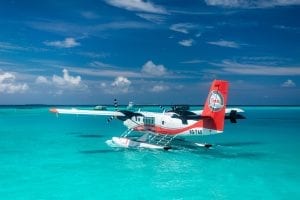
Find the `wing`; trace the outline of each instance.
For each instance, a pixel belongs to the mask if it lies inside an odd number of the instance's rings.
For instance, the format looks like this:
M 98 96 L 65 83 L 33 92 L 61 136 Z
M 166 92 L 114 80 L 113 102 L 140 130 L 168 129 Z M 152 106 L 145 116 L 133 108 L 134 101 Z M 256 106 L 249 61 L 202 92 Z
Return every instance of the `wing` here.
M 107 116 L 111 116 L 122 117 L 126 116 L 121 112 L 117 111 L 111 111 L 93 110 L 82 110 L 73 108 L 71 109 L 61 109 L 53 108 L 49 110 L 51 111 L 50 112 L 59 114 L 63 114 L 80 115 L 90 115 Z

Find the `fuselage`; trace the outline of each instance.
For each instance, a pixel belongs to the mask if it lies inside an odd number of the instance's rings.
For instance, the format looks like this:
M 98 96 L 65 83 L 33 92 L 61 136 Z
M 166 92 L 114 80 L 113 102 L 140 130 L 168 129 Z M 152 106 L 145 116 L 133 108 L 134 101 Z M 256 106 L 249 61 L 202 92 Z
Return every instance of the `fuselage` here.
M 154 113 L 156 112 L 136 112 L 142 114 L 139 116 L 137 115 L 125 120 L 124 125 L 129 129 L 141 132 L 149 132 L 157 134 L 173 135 L 190 136 L 195 136 L 208 135 L 220 133 L 223 131 L 220 131 L 208 128 L 204 128 L 204 120 L 199 118 L 200 119 L 187 119 L 183 118 L 176 113 L 172 112 Z

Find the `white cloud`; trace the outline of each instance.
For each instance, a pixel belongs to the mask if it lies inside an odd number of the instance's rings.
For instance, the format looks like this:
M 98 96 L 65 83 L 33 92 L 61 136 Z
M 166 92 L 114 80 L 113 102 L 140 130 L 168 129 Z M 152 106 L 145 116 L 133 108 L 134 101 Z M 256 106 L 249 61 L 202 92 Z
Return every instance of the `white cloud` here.
M 140 13 L 136 15 L 146 20 L 157 24 L 161 24 L 165 22 L 164 21 L 167 19 L 164 16 L 155 14 L 144 13 Z
M 258 0 L 254 1 L 250 0 L 205 0 L 206 4 L 212 6 L 216 6 L 232 8 L 266 8 L 278 6 L 285 6 L 296 5 L 300 5 L 300 1 L 298 0 Z
M 28 85 L 26 83 L 20 84 L 22 83 L 16 83 L 16 77 L 14 74 L 7 72 L 3 72 L 5 73 L 0 74 L 0 93 L 11 93 L 9 94 L 18 93 L 22 93 L 29 89 Z
M 165 66 L 160 64 L 158 65 L 155 64 L 150 60 L 148 61 L 143 65 L 142 70 L 143 73 L 153 76 L 162 76 L 167 74 L 167 69 L 164 67 Z
M 102 89 L 104 89 L 105 92 L 111 94 L 117 94 L 124 93 L 122 94 L 129 93 L 130 91 L 131 81 L 127 78 L 123 76 L 117 76 L 114 81 L 110 84 L 104 83 L 104 82 L 100 85 Z
M 198 33 L 194 36 L 198 38 L 201 37 L 202 33 Z
M 209 44 L 223 47 L 234 48 L 240 48 L 240 45 L 237 43 L 233 41 L 232 41 L 218 40 L 220 41 L 206 42 Z
M 72 23 L 59 22 L 53 21 L 48 22 L 42 21 L 34 21 L 32 22 L 28 22 L 27 25 L 35 29 L 62 35 L 66 35 L 71 33 L 74 35 L 89 35 L 96 36 L 98 37 L 101 32 L 106 31 L 116 30 L 127 29 L 153 29 L 153 26 L 149 23 L 143 23 L 135 21 L 116 21 L 107 23 L 97 24 L 89 25 L 91 24 L 81 25 L 83 24 L 80 25 Z M 47 41 L 43 43 L 45 44 L 49 44 L 48 43 L 52 44 L 51 42 Z M 55 41 L 59 44 L 64 41 Z
M 96 61 L 97 62 L 93 62 L 88 65 L 90 67 L 65 67 L 69 70 L 75 73 L 92 77 L 99 77 L 114 78 L 119 76 L 123 76 L 129 78 L 139 78 L 137 79 L 144 78 L 148 79 L 151 78 L 161 78 L 162 75 L 165 78 L 182 78 L 182 75 L 170 72 L 162 65 L 157 65 L 150 61 L 147 62 L 142 66 L 140 71 L 137 71 L 133 69 L 126 69 L 126 67 L 122 66 L 118 66 L 111 64 L 104 63 Z M 154 66 L 159 66 L 157 67 Z
M 250 6 L 250 2 L 247 0 L 205 0 L 206 4 L 212 6 L 230 7 L 242 7 L 242 8 Z
M 26 48 L 19 46 L 9 43 L 5 42 L 0 42 L 0 51 L 25 51 L 29 49 L 27 48 Z
M 142 23 L 134 21 L 116 21 L 118 22 L 113 22 L 105 24 L 101 24 L 90 28 L 92 33 L 95 32 L 110 30 L 130 29 L 151 29 L 154 27 L 150 25 L 152 24 L 146 23 Z
M 169 86 L 164 85 L 162 84 L 158 84 L 160 85 L 156 85 L 151 88 L 151 92 L 153 92 L 157 93 L 166 91 L 170 89 Z
M 192 39 L 186 39 L 188 40 L 184 40 L 177 42 L 181 45 L 187 47 L 189 47 L 193 45 L 195 41 Z
M 170 26 L 170 30 L 171 30 L 182 33 L 187 34 L 189 33 L 191 29 L 195 29 L 197 26 L 195 24 L 189 23 L 177 23 L 179 24 L 174 24 Z
M 101 65 L 97 66 L 97 64 L 93 66 L 99 68 L 101 68 L 100 67 L 105 69 L 100 69 L 82 68 L 68 68 L 73 70 L 72 71 L 77 73 L 95 77 L 111 77 L 124 76 L 132 78 L 139 78 L 143 75 L 140 74 L 142 73 L 125 70 L 121 70 L 118 68 L 114 69 L 112 65 L 111 68 L 109 64 L 105 64 L 104 62 L 103 68 Z M 107 65 L 107 67 L 105 66 Z
M 81 11 L 81 14 L 84 18 L 89 19 L 95 19 L 100 18 L 98 17 L 100 16 L 95 13 L 91 11 L 83 11 L 82 13 Z
M 281 84 L 281 87 L 289 88 L 296 87 L 296 84 L 290 79 L 288 79 L 288 80 Z
M 106 0 L 106 4 L 107 2 L 108 4 L 116 7 L 121 8 L 132 11 L 146 12 L 153 13 L 163 14 L 167 14 L 167 12 L 163 7 L 159 6 L 156 5 L 149 1 L 139 0 Z
M 113 88 L 122 92 L 123 93 L 127 93 L 129 90 L 130 84 L 131 86 L 131 81 L 126 78 L 127 77 L 120 76 L 118 77 L 117 77 L 111 85 L 112 87 L 113 85 Z
M 67 69 L 63 69 L 63 75 L 62 77 L 55 75 L 53 75 L 52 79 L 52 83 L 56 86 L 60 88 L 71 89 L 75 89 L 75 88 L 79 89 L 83 89 L 88 87 L 81 82 L 81 77 L 79 76 L 73 76 L 69 75 L 69 73 Z
M 35 83 L 38 84 L 49 84 L 50 83 L 46 77 L 42 76 L 38 76 L 36 79 Z
M 115 68 L 119 68 L 118 67 L 111 64 L 104 63 L 100 61 L 93 61 L 95 62 L 91 62 L 89 65 L 92 67 L 99 68 L 113 68 L 111 69 Z
M 273 28 L 281 30 L 289 31 L 293 31 L 299 33 L 300 32 L 300 28 L 299 27 L 282 25 L 274 25 Z
M 183 61 L 180 63 L 185 64 L 195 64 L 204 63 L 208 61 L 198 59 L 194 59 L 192 60 Z
M 270 66 L 255 64 L 249 64 L 239 63 L 228 60 L 225 60 L 221 63 L 209 63 L 213 65 L 222 67 L 221 69 L 217 70 L 209 70 L 212 72 L 216 74 L 228 73 L 232 74 L 251 75 L 256 75 L 273 76 L 277 76 L 296 75 L 300 75 L 300 67 L 286 67 L 274 66 Z
M 80 46 L 80 43 L 78 42 L 73 38 L 66 38 L 65 40 L 61 41 L 45 41 L 44 44 L 48 46 L 51 46 L 61 48 L 72 48 L 78 46 Z
M 109 54 L 107 53 L 102 52 L 104 53 L 87 52 L 80 52 L 77 54 L 87 57 L 96 59 L 94 58 L 104 58 L 109 56 Z

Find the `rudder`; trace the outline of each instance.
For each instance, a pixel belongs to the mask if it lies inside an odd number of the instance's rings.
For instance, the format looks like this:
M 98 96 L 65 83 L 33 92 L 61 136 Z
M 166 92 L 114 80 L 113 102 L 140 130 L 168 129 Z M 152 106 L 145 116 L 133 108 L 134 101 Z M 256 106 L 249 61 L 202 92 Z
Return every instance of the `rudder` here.
M 225 111 L 227 102 L 227 99 L 229 84 L 227 81 L 221 80 L 214 80 L 211 85 L 209 93 L 202 113 L 203 121 L 203 128 L 215 130 L 218 132 L 223 132 L 224 126 Z

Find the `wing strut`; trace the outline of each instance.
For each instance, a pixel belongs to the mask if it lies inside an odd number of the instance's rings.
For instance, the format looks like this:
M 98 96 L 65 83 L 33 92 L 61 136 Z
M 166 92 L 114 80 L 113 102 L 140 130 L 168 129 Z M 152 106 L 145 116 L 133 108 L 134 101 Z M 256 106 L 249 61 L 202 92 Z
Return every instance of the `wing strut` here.
M 150 143 L 151 145 L 151 143 L 161 146 L 167 147 L 171 142 L 177 135 L 170 135 L 164 134 L 166 135 L 156 134 L 150 134 L 149 144 Z
M 121 135 L 121 137 L 126 137 L 134 130 L 132 129 L 128 129 L 124 131 Z

